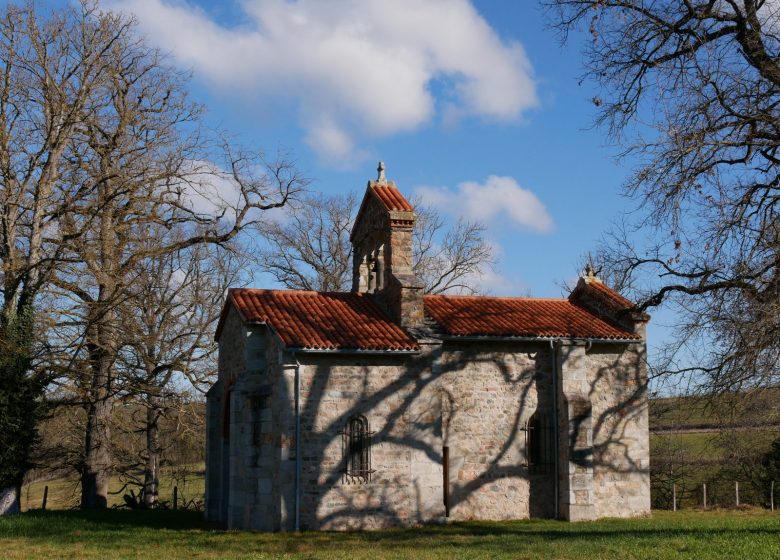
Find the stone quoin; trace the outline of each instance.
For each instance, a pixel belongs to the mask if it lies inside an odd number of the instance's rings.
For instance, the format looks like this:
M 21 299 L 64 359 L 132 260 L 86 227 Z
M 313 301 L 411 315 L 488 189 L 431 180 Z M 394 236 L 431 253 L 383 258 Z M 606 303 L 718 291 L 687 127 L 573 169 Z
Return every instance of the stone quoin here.
M 369 183 L 351 234 L 354 253 L 353 290 L 344 294 L 281 290 L 235 289 L 229 291 L 215 336 L 219 345 L 219 376 L 207 396 L 206 518 L 230 528 L 269 531 L 304 529 L 370 529 L 451 520 L 491 520 L 555 517 L 573 521 L 645 515 L 650 512 L 649 449 L 645 326 L 650 318 L 635 311 L 633 304 L 602 283 L 589 267 L 568 298 L 551 299 L 426 295 L 412 268 L 412 232 L 416 217 L 412 206 L 387 177 L 381 163 L 377 180 Z

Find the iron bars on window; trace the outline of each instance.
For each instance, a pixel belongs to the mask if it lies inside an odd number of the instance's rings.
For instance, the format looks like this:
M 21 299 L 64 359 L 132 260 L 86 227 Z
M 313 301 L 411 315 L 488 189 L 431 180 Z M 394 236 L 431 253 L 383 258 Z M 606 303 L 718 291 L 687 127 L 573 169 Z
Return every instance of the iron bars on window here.
M 367 419 L 363 416 L 354 416 L 348 422 L 342 434 L 342 454 L 344 466 L 342 481 L 347 484 L 362 484 L 370 482 L 373 471 L 371 463 L 371 449 L 373 432 L 371 432 Z

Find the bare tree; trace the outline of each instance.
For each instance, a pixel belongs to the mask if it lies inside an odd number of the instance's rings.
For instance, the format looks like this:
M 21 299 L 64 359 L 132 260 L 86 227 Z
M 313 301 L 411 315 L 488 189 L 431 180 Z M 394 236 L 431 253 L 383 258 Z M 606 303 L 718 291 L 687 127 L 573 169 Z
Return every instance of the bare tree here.
M 288 215 L 286 221 L 270 221 L 263 224 L 260 230 L 267 246 L 262 249 L 259 261 L 262 270 L 269 273 L 280 283 L 290 289 L 325 291 L 336 291 L 347 290 L 351 286 L 352 254 L 350 236 L 356 204 L 356 196 L 351 193 L 345 197 L 337 196 L 311 195 L 299 202 L 288 206 Z
M 600 110 L 598 122 L 606 126 L 612 139 L 624 146 L 625 154 L 641 162 L 626 187 L 644 211 L 630 236 L 619 233 L 607 243 L 605 254 L 628 276 L 643 309 L 666 303 L 675 307 L 681 318 L 675 344 L 687 357 L 672 358 L 673 348 L 666 360 L 669 372 L 687 374 L 708 390 L 724 391 L 777 383 L 780 317 L 780 256 L 778 148 L 780 144 L 780 20 L 776 3 L 759 0 L 722 1 L 706 0 L 546 0 L 553 25 L 565 36 L 573 29 L 588 28 L 592 38 L 586 48 L 586 74 L 602 88 L 603 94 L 593 100 Z
M 417 277 L 424 282 L 424 293 L 439 294 L 449 292 L 473 294 L 479 292 L 479 281 L 483 272 L 495 264 L 495 257 L 493 248 L 484 238 L 485 227 L 479 223 L 458 219 L 454 227 L 446 228 L 444 221 L 435 209 L 414 201 L 418 216 L 413 234 L 413 270 Z
M 264 224 L 260 229 L 267 244 L 260 252 L 259 266 L 286 287 L 292 289 L 327 291 L 350 290 L 352 279 L 352 247 L 349 238 L 357 206 L 357 199 L 353 192 L 346 196 L 311 195 L 302 200 L 300 205 L 288 206 L 289 214 L 288 219 Z M 417 219 L 413 237 L 413 265 L 415 274 L 423 281 L 425 293 L 465 292 L 476 293 L 480 276 L 484 270 L 494 264 L 494 251 L 483 235 L 485 228 L 481 224 L 459 220 L 453 228 L 446 228 L 444 221 L 434 209 L 415 202 Z
M 126 471 L 142 472 L 141 503 L 146 508 L 156 507 L 158 501 L 161 460 L 167 444 L 160 439 L 160 421 L 181 405 L 189 406 L 189 400 L 180 398 L 182 387 L 189 384 L 199 389 L 209 384 L 216 373 L 216 345 L 213 334 L 227 288 L 238 282 L 239 262 L 229 253 L 199 245 L 183 251 L 144 261 L 129 290 L 130 298 L 120 308 L 122 338 L 128 342 L 118 359 L 120 374 L 126 381 L 125 394 L 145 415 L 131 424 L 130 429 L 145 434 L 145 446 L 142 452 L 128 458 Z M 158 237 L 149 237 L 148 243 L 157 243 Z M 177 418 L 186 418 L 184 414 L 177 414 Z
M 38 20 L 32 6 L 20 7 L 9 5 L 0 18 L 0 282 L 2 289 L 0 296 L 0 338 L 8 342 L 19 325 L 35 315 L 36 299 L 49 280 L 53 269 L 60 263 L 65 243 L 83 233 L 77 227 L 65 232 L 62 219 L 78 206 L 91 187 L 72 180 L 72 162 L 78 140 L 83 138 L 83 121 L 101 110 L 94 94 L 110 76 L 107 53 L 126 29 L 126 23 L 115 26 L 75 26 L 90 9 L 86 6 L 72 7 L 57 13 L 44 22 Z M 8 430 L 4 435 L 18 442 L 27 441 L 28 445 L 14 447 L 18 455 L 4 454 L 3 458 L 17 465 L 16 481 L 2 479 L 0 485 L 4 490 L 11 483 L 17 485 L 26 465 L 35 424 L 36 403 L 46 382 L 45 371 L 31 369 L 31 357 L 18 357 L 14 362 L 16 380 L 5 379 L 0 391 L 18 393 L 22 385 L 37 386 L 38 390 L 22 391 L 28 400 L 27 413 L 31 421 L 18 424 L 19 431 Z M 29 351 L 33 352 L 33 345 L 26 344 Z
M 0 84 L 0 259 L 2 274 L 3 325 L 9 324 L 28 310 L 44 290 L 57 304 L 57 333 L 47 333 L 41 340 L 59 347 L 59 356 L 51 359 L 52 369 L 69 375 L 87 414 L 82 472 L 82 506 L 105 507 L 111 462 L 109 421 L 116 395 L 123 390 L 123 380 L 116 378 L 116 361 L 123 344 L 120 308 L 133 295 L 129 288 L 143 263 L 203 245 L 227 245 L 247 227 L 261 222 L 264 210 L 282 206 L 305 182 L 284 158 L 273 161 L 233 148 L 228 141 L 213 138 L 200 123 L 201 108 L 187 99 L 186 76 L 171 67 L 137 35 L 134 20 L 129 16 L 103 11 L 87 0 L 40 18 L 31 4 L 24 8 L 9 7 L 0 26 L 0 58 L 3 62 Z M 162 235 L 149 239 L 160 231 L 177 231 L 176 235 Z

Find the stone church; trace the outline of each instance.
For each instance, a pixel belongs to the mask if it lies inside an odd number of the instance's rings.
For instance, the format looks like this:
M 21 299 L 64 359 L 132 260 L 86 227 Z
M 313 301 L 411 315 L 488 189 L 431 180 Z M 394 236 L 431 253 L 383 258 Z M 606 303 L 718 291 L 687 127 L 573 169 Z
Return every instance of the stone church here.
M 415 210 L 392 182 L 386 181 L 381 164 L 378 181 L 370 181 L 350 235 L 354 251 L 353 287 L 350 293 L 252 289 L 230 289 L 216 333 L 219 349 L 219 377 L 207 395 L 206 517 L 229 528 L 268 531 L 304 529 L 368 529 L 452 520 L 552 517 L 573 521 L 644 515 L 650 512 L 649 455 L 645 326 L 649 318 L 587 270 L 568 298 L 549 299 L 472 296 L 424 295 L 412 268 L 412 234 Z

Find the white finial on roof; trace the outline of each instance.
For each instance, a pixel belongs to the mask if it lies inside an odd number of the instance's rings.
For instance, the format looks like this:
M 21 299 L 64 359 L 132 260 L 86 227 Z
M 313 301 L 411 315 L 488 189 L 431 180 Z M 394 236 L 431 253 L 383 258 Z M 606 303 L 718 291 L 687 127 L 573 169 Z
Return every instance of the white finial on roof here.
M 386 184 L 387 182 L 385 172 L 385 167 L 384 162 L 380 161 L 378 164 L 378 166 L 377 170 L 378 174 L 377 183 L 382 184 Z
M 595 276 L 595 272 L 592 264 L 590 261 L 586 264 L 584 272 L 586 277 L 589 278 L 594 278 Z

